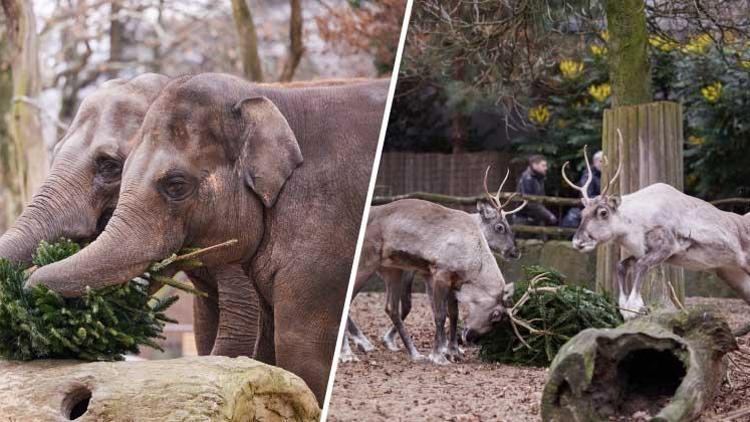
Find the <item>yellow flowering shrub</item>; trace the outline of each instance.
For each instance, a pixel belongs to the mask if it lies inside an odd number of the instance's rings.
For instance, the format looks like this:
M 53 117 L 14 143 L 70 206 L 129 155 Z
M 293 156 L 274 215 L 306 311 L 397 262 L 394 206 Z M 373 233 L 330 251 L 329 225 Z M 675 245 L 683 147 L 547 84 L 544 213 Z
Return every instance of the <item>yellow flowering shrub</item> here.
M 592 85 L 588 87 L 588 92 L 593 98 L 599 102 L 604 102 L 611 94 L 611 87 L 609 83 L 605 83 L 598 85 Z
M 540 105 L 533 107 L 529 110 L 528 115 L 529 120 L 539 125 L 545 125 L 549 121 L 550 115 L 549 108 L 545 105 Z
M 559 65 L 559 69 L 563 76 L 567 79 L 575 79 L 582 74 L 584 67 L 584 63 L 572 60 L 562 60 Z
M 687 140 L 690 145 L 697 146 L 703 145 L 705 142 L 705 138 L 698 136 L 694 135 L 690 135 Z
M 686 45 L 682 47 L 682 51 L 686 53 L 700 55 L 706 54 L 713 41 L 710 35 L 706 34 L 702 34 L 691 38 L 691 39 Z
M 722 90 L 722 84 L 719 80 L 715 82 L 702 88 L 701 89 L 701 94 L 704 98 L 704 99 L 710 103 L 716 103 L 720 99 Z
M 651 46 L 660 50 L 664 52 L 669 52 L 675 50 L 679 46 L 676 42 L 658 35 L 651 35 L 648 41 Z
M 589 46 L 591 52 L 593 56 L 597 57 L 601 57 L 607 54 L 607 47 L 603 45 L 595 44 L 593 44 Z

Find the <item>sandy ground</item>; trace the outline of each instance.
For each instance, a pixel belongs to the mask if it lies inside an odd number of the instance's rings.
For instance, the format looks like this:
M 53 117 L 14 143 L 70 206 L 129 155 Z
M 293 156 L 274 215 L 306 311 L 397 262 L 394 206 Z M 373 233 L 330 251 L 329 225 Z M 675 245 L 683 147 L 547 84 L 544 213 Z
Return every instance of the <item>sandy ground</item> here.
M 539 404 L 547 370 L 485 363 L 478 360 L 475 349 L 467 349 L 464 361 L 454 365 L 438 366 L 427 363 L 411 363 L 404 352 L 389 352 L 379 341 L 383 331 L 391 325 L 384 312 L 382 293 L 362 293 L 352 304 L 352 315 L 378 349 L 366 355 L 357 351 L 360 362 L 339 364 L 330 406 L 329 421 L 412 421 L 419 420 L 440 421 L 540 421 Z M 705 414 L 705 420 L 713 420 L 718 415 L 750 405 L 750 381 L 732 369 L 730 376 L 733 388 L 725 384 L 710 416 Z M 428 304 L 423 294 L 415 294 L 413 311 L 406 321 L 418 348 L 424 355 L 430 352 L 434 328 Z M 734 328 L 750 321 L 750 307 L 740 300 L 691 298 L 687 304 L 718 304 Z M 740 339 L 744 351 L 750 353 L 750 335 Z

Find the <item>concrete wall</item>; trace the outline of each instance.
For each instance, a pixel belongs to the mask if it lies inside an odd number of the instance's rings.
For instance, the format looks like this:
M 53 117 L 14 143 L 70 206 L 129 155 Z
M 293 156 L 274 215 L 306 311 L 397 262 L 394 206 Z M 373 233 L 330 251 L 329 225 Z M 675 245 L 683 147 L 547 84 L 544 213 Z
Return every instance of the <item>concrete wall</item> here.
M 583 254 L 573 249 L 569 241 L 518 240 L 518 245 L 522 252 L 522 256 L 519 260 L 510 262 L 498 261 L 506 281 L 513 282 L 523 277 L 522 266 L 539 265 L 554 269 L 567 276 L 568 281 L 573 284 L 579 285 L 595 290 L 596 258 L 596 253 Z M 685 271 L 686 296 L 723 297 L 737 297 L 729 287 L 712 273 Z M 368 288 L 372 290 L 382 290 L 382 282 L 372 280 Z M 415 290 L 422 291 L 423 287 L 419 285 Z

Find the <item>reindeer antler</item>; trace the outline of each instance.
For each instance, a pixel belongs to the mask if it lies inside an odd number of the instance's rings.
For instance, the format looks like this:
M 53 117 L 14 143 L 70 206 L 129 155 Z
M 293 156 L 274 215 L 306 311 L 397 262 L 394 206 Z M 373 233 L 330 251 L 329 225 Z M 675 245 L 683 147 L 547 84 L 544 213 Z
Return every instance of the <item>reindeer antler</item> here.
M 619 155 L 620 159 L 619 160 L 617 169 L 614 175 L 607 185 L 603 188 L 600 194 L 602 197 L 606 194 L 611 186 L 612 186 L 619 176 L 621 171 L 622 165 L 623 141 L 623 137 L 621 132 L 619 128 L 616 129 L 618 136 L 618 143 Z M 608 161 L 605 156 L 602 163 L 604 166 L 608 166 Z
M 494 207 L 501 212 L 502 217 L 503 216 L 511 215 L 519 211 L 526 206 L 527 202 L 526 200 L 518 207 L 510 211 L 503 211 L 503 208 L 509 204 L 519 193 L 515 192 L 503 203 L 500 199 L 500 196 L 503 188 L 509 177 L 510 169 L 507 169 L 506 174 L 495 195 L 490 194 L 487 182 L 489 171 L 492 166 L 488 166 L 485 173 L 483 184 L 486 195 Z
M 570 185 L 570 187 L 578 191 L 582 194 L 584 200 L 588 200 L 592 199 L 588 195 L 588 188 L 591 183 L 593 179 L 593 175 L 587 153 L 587 145 L 584 145 L 584 156 L 588 174 L 587 180 L 582 187 L 579 187 L 568 178 L 565 171 L 566 167 L 569 165 L 569 161 L 565 162 L 562 168 L 562 176 L 565 181 Z

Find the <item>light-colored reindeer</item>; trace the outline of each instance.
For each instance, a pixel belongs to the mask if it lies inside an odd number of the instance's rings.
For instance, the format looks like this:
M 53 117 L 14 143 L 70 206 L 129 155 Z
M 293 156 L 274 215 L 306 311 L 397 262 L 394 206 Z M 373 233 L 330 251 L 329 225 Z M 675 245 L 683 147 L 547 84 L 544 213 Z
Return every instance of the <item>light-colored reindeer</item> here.
M 484 182 L 485 191 L 490 202 L 480 201 L 477 205 L 479 214 L 469 214 L 425 201 L 407 199 L 371 208 L 365 239 L 354 288 L 355 297 L 374 273 L 379 273 L 386 285 L 386 311 L 395 327 L 382 338 L 390 350 L 396 349 L 393 332 L 399 334 L 412 361 L 422 359 L 402 322 L 410 308 L 406 300 L 410 298 L 402 276 L 404 271 L 416 271 L 424 274 L 436 326 L 435 342 L 429 358 L 433 363 L 444 364 L 459 358 L 462 353 L 457 342 L 458 302 L 468 303 L 469 312 L 464 331 L 464 339 L 469 343 L 490 330 L 493 322 L 502 319 L 505 304 L 512 295 L 512 284 L 506 284 L 491 251 L 499 251 L 506 258 L 516 257 L 518 253 L 507 216 L 519 211 L 526 203 L 509 212 L 502 209 L 515 197 L 515 193 L 503 204 L 499 198 L 508 173 L 495 196 L 488 193 L 486 171 Z M 348 343 L 349 334 L 362 350 L 369 351 L 374 348 L 349 317 L 341 355 L 342 362 L 356 359 Z M 449 339 L 446 340 L 444 328 L 446 316 L 450 319 Z
M 563 166 L 562 175 L 566 182 L 581 193 L 584 207 L 580 225 L 573 238 L 573 246 L 580 251 L 587 252 L 594 250 L 597 245 L 613 241 L 631 254 L 619 263 L 617 269 L 618 301 L 624 318 L 632 318 L 646 307 L 640 291 L 645 276 L 650 268 L 665 263 L 693 270 L 712 270 L 750 304 L 750 262 L 747 255 L 750 250 L 750 219 L 741 215 L 720 210 L 709 203 L 683 193 L 671 186 L 663 183 L 656 183 L 624 196 L 608 194 L 608 189 L 616 182 L 621 170 L 621 162 L 611 180 L 598 197 L 589 198 L 587 194 L 588 183 L 593 179 L 585 148 L 584 155 L 589 176 L 585 186 L 579 188 L 566 177 L 565 170 L 567 163 Z M 632 276 L 633 282 L 632 288 L 628 294 L 625 290 L 626 280 Z M 622 152 L 622 135 L 618 128 L 619 148 Z

